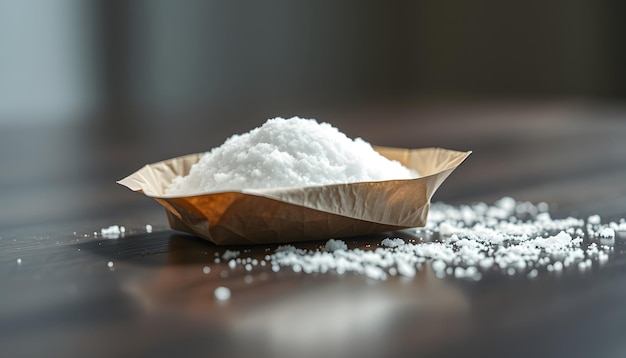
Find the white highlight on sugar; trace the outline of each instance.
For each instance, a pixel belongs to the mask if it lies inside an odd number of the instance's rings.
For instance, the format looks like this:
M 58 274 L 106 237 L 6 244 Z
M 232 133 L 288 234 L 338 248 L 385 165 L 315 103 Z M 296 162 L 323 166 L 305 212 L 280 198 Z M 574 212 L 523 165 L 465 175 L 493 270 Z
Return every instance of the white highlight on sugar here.
M 260 127 L 254 129 L 247 133 L 230 137 L 224 144 L 204 154 L 185 177 L 177 176 L 164 192 L 169 195 L 187 195 L 210 192 L 245 189 L 312 186 L 342 183 L 418 178 L 418 173 L 384 157 L 374 150 L 370 144 L 359 138 L 353 140 L 328 123 L 319 123 L 315 120 L 294 117 L 289 119 L 279 118 L 270 119 Z
M 518 202 L 506 196 L 490 206 L 484 203 L 456 206 L 439 203 L 432 204 L 427 224 L 424 228 L 414 229 L 417 237 L 436 236 L 435 240 L 426 239 L 406 241 L 400 238 L 384 238 L 376 248 L 366 249 L 349 249 L 344 241 L 336 239 L 328 240 L 324 246 L 316 250 L 304 250 L 291 245 L 280 245 L 274 253 L 266 255 L 263 262 L 268 261 L 272 271 L 277 272 L 283 267 L 289 267 L 295 273 L 326 273 L 333 270 L 336 274 L 355 273 L 376 280 L 385 280 L 392 276 L 414 277 L 418 271 L 430 266 L 436 277 L 443 278 L 449 276 L 461 279 L 480 280 L 486 272 L 498 273 L 511 276 L 523 274 L 532 279 L 544 271 L 559 273 L 571 267 L 583 271 L 591 269 L 593 261 L 601 265 L 608 261 L 617 232 L 626 232 L 626 221 L 613 222 L 603 225 L 599 216 L 593 216 L 585 220 L 574 218 L 552 219 L 545 203 L 534 204 L 526 202 Z M 238 258 L 248 272 L 259 262 L 250 258 Z M 235 262 L 231 260 L 230 269 L 236 269 Z M 584 237 L 591 242 L 584 244 Z

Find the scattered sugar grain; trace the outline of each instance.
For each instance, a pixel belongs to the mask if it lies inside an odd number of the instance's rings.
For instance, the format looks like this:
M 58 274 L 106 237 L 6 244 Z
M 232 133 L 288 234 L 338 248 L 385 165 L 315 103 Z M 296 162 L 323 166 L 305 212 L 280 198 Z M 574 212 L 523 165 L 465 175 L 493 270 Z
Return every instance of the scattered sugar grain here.
M 371 265 L 366 265 L 364 268 L 364 274 L 369 278 L 376 280 L 382 280 L 386 279 L 386 275 L 384 271 L 379 267 Z
M 604 227 L 606 228 L 602 228 L 599 232 L 598 235 L 600 238 L 611 239 L 615 238 L 615 230 L 609 227 Z
M 222 286 L 218 287 L 214 290 L 214 296 L 217 300 L 221 301 L 225 301 L 230 299 L 231 295 L 231 292 L 229 288 Z
M 592 215 L 587 218 L 587 222 L 592 225 L 597 225 L 601 224 L 601 217 L 598 215 Z
M 556 261 L 553 265 L 554 270 L 557 271 L 561 271 L 563 269 L 563 265 L 560 261 Z
M 400 238 L 396 238 L 390 239 L 392 238 L 387 238 L 383 240 L 382 239 L 381 245 L 392 248 L 393 247 L 397 247 L 405 244 L 404 240 Z
M 211 270 L 209 266 L 204 266 L 203 268 L 203 272 L 204 274 L 208 274 L 212 271 Z
M 22 263 L 22 259 L 21 258 L 17 258 L 16 263 L 19 265 L 23 264 Z
M 432 265 L 433 270 L 438 271 L 443 271 L 446 269 L 446 265 L 443 261 L 439 260 L 437 260 L 433 262 Z
M 153 228 L 152 225 L 148 224 L 146 224 L 145 227 L 146 232 L 148 233 L 152 233 Z
M 416 273 L 416 268 L 407 262 L 403 260 L 399 260 L 397 263 L 397 270 L 400 275 L 407 277 L 414 277 Z
M 239 252 L 241 251 L 231 250 L 226 250 L 222 256 L 222 259 L 227 260 L 228 260 L 239 257 L 241 253 Z
M 114 262 L 112 261 L 108 261 L 107 266 L 109 268 L 113 268 L 114 266 Z
M 331 239 L 326 242 L 326 243 L 324 247 L 325 251 L 330 252 L 332 252 L 338 250 L 347 250 L 347 245 L 344 241 L 340 240 Z
M 469 266 L 471 267 L 467 267 L 465 271 L 467 276 L 471 277 L 475 276 L 478 272 L 477 268 L 474 266 Z
M 104 238 L 111 239 L 116 239 L 120 238 L 124 234 L 126 230 L 124 226 L 114 225 L 108 227 L 100 229 L 100 233 Z

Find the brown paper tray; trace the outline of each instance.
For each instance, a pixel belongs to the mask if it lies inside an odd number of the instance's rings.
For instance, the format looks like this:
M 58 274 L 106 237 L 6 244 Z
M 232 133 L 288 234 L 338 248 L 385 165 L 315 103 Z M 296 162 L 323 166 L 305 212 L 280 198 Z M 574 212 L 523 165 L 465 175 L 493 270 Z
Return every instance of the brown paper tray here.
M 422 176 L 416 179 L 380 181 L 305 187 L 263 189 L 208 193 L 199 195 L 178 197 L 164 195 L 164 190 L 174 177 L 188 174 L 191 167 L 204 153 L 193 154 L 147 165 L 117 183 L 153 198 L 166 208 L 171 229 L 187 232 L 221 245 L 282 243 L 354 236 L 421 226 L 425 224 L 431 198 L 441 184 L 471 153 L 437 148 L 409 149 L 374 146 L 376 150 L 384 156 L 418 171 Z

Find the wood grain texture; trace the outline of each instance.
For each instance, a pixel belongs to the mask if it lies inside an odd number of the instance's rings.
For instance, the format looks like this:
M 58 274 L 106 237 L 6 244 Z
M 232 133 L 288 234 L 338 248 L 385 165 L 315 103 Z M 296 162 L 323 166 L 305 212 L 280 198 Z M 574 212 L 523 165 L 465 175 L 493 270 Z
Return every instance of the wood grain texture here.
M 0 357 L 37 356 L 89 357 L 254 356 L 260 357 L 327 356 L 534 356 L 613 357 L 626 355 L 623 333 L 626 329 L 626 245 L 619 239 L 607 264 L 583 273 L 569 269 L 559 275 L 545 274 L 532 281 L 523 276 L 487 275 L 479 282 L 437 278 L 426 268 L 409 281 L 395 276 L 384 282 L 372 282 L 359 275 L 307 274 L 258 266 L 248 272 L 240 266 L 232 271 L 220 257 L 230 247 L 219 247 L 198 238 L 169 230 L 164 210 L 155 203 L 116 185 L 115 181 L 142 165 L 168 156 L 158 142 L 140 138 L 116 142 L 81 126 L 61 128 L 1 129 L 0 137 L 3 153 L 2 168 L 12 168 L 1 176 L 0 241 Z M 439 146 L 474 152 L 440 188 L 434 199 L 454 203 L 494 200 L 506 195 L 522 200 L 549 202 L 553 216 L 601 214 L 605 220 L 626 216 L 626 109 L 597 105 L 551 103 L 539 105 L 424 106 L 395 105 L 368 111 L 342 112 L 341 130 L 381 145 L 409 147 Z M 249 257 L 262 259 L 275 245 L 235 247 Z M 128 229 L 121 239 L 104 239 L 99 230 L 115 223 Z M 376 245 L 385 236 L 376 235 L 346 240 L 350 248 Z M 229 286 L 233 297 L 224 303 L 213 298 L 217 286 Z M 318 248 L 324 241 L 298 243 L 300 248 Z M 189 141 L 202 140 L 202 133 L 190 133 Z M 153 225 L 153 233 L 146 232 L 145 224 Z

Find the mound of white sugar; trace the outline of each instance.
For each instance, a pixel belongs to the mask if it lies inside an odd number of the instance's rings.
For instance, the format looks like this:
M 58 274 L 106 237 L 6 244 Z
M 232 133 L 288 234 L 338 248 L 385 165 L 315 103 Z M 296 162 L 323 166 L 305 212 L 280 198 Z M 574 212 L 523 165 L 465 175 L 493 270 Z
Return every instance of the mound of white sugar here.
M 419 174 L 403 166 L 398 161 L 391 161 L 376 152 L 370 144 L 359 138 L 352 140 L 328 123 L 319 123 L 314 120 L 295 117 L 289 119 L 277 118 L 271 119 L 261 126 L 245 134 L 232 136 L 222 145 L 208 152 L 193 166 L 187 176 L 175 178 L 165 191 L 169 195 L 187 195 L 208 192 L 249 189 L 325 185 L 330 184 L 415 178 Z

